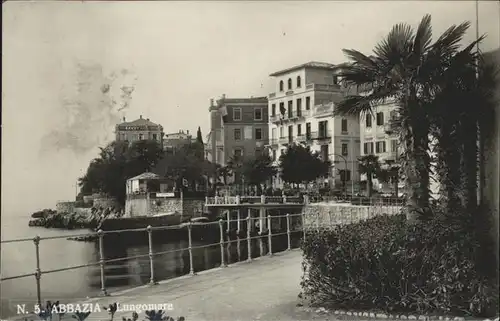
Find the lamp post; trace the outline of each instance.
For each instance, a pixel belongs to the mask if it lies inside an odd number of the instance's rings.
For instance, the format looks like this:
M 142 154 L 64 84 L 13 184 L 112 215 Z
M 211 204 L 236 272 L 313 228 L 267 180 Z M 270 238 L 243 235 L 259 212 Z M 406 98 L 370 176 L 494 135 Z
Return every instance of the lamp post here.
M 345 157 L 339 154 L 329 154 L 329 156 L 337 156 L 343 159 L 345 165 L 344 174 L 342 178 L 343 183 L 344 187 L 344 193 L 346 200 L 347 198 L 347 194 L 346 179 L 346 175 L 348 166 L 347 165 L 347 161 Z

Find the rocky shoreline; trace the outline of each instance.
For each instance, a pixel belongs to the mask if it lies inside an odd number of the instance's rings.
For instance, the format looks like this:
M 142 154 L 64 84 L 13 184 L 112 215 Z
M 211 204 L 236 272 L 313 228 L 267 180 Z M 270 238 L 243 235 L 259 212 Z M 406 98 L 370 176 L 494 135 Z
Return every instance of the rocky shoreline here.
M 78 209 L 80 210 L 70 213 L 60 212 L 50 209 L 46 209 L 36 212 L 31 215 L 32 219 L 27 223 L 31 227 L 38 227 L 62 229 L 70 230 L 77 229 L 88 229 L 95 231 L 104 219 L 114 218 L 118 218 L 122 216 L 122 212 L 113 208 L 99 208 L 91 207 L 93 208 Z M 94 241 L 97 237 L 94 235 L 87 235 L 89 236 L 73 237 L 68 239 L 80 241 Z

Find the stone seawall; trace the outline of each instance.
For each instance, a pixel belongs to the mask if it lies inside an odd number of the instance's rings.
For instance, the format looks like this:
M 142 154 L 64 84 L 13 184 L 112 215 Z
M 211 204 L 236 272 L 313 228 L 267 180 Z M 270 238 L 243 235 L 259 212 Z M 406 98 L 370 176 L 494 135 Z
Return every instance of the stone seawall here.
M 400 213 L 401 207 L 397 206 L 368 206 L 348 205 L 329 203 L 315 203 L 304 206 L 304 225 L 306 229 L 327 228 L 341 224 L 348 224 L 371 218 L 375 216 L 385 214 L 394 215 Z
M 180 214 L 184 217 L 194 217 L 201 216 L 203 212 L 204 200 L 199 199 L 163 198 L 154 198 L 150 199 L 143 197 L 145 198 L 132 198 L 126 200 L 125 209 L 125 217 L 152 216 L 176 212 Z

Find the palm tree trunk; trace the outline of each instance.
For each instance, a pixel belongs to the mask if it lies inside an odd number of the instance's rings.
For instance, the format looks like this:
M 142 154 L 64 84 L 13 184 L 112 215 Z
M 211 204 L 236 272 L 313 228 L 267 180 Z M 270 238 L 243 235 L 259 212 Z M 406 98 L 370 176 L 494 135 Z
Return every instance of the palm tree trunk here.
M 455 130 L 451 120 L 449 119 L 442 123 L 440 132 L 438 135 L 437 158 L 438 157 L 437 173 L 439 178 L 440 186 L 441 202 L 443 206 L 448 214 L 455 215 L 461 212 L 460 205 L 459 191 L 461 178 L 460 157 L 460 152 L 457 147 L 458 143 L 453 134 Z
M 399 173 L 397 172 L 395 172 L 395 174 L 393 178 L 394 180 L 394 189 L 396 198 L 400 197 L 399 196 L 398 186 L 399 180 Z
M 469 215 L 473 215 L 477 205 L 477 179 L 478 167 L 477 156 L 478 152 L 477 139 L 477 127 L 474 121 L 464 119 L 463 138 L 463 153 L 461 167 L 462 165 L 462 188 L 465 193 L 464 200 L 464 206 L 468 214 Z
M 372 179 L 372 175 L 371 173 L 367 173 L 367 196 L 370 198 L 372 195 L 372 188 L 373 184 Z
M 406 179 L 406 185 L 408 189 L 407 212 L 407 219 L 409 223 L 425 220 L 430 216 L 430 166 L 431 160 L 428 152 L 429 146 L 429 128 L 426 116 L 416 112 L 412 117 L 408 117 L 404 122 L 402 128 L 402 140 L 405 144 L 404 167 Z M 411 118 L 411 124 L 407 121 Z

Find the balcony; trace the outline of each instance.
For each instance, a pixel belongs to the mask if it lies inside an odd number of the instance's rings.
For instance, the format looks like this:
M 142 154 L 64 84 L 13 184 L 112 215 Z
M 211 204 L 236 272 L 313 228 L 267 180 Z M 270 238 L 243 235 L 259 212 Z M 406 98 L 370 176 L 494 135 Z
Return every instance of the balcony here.
M 281 121 L 281 119 L 282 115 L 280 114 L 274 114 L 276 115 L 271 115 L 269 118 L 270 122 L 272 123 L 276 123 L 280 121 Z
M 294 93 L 294 91 L 292 90 L 288 90 L 288 92 L 287 90 L 285 94 L 288 96 L 289 95 L 293 95 Z
M 288 137 L 280 137 L 278 142 L 280 143 L 278 144 L 284 145 L 288 144 Z
M 302 135 L 297 135 L 296 140 L 298 142 L 302 143 L 307 141 L 306 136 L 305 134 L 300 134 Z
M 334 103 L 328 103 L 330 104 L 326 104 L 318 105 L 314 106 L 313 113 L 314 117 L 319 117 L 332 116 L 334 111 Z
M 269 98 L 273 98 L 276 97 L 276 93 L 274 92 L 269 94 Z
M 306 90 L 328 91 L 340 92 L 341 91 L 341 87 L 340 85 L 330 84 L 321 84 L 309 83 L 311 84 L 306 84 Z
M 279 144 L 279 140 L 276 138 L 272 138 L 270 139 L 269 140 L 269 144 L 267 145 L 272 146 L 277 146 Z
M 318 132 L 312 133 L 314 134 L 312 137 L 313 139 L 318 141 L 318 143 L 327 143 L 331 142 L 331 138 L 332 136 L 331 131 L 327 130 L 323 130 Z

